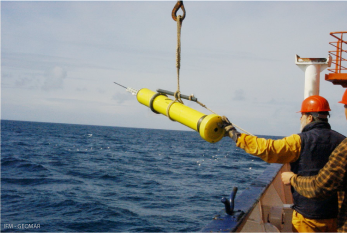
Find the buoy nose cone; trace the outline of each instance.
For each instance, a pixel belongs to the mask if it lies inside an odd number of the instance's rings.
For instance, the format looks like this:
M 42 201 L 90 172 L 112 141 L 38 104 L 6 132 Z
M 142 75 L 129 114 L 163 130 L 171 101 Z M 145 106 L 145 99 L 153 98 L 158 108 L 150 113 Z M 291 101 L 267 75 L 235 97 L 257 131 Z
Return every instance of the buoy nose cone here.
M 212 143 L 215 143 L 219 141 L 224 137 L 225 133 L 225 129 L 218 126 L 223 124 L 221 117 L 221 116 L 214 114 L 212 114 L 207 116 L 201 121 L 199 132 L 201 137 L 205 140 Z

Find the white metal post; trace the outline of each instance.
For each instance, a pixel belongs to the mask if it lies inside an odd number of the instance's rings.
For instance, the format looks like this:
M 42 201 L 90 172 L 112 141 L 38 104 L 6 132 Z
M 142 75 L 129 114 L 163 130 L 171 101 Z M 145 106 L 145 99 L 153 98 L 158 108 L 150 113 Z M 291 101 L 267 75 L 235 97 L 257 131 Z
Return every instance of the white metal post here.
M 310 96 L 315 95 L 319 95 L 320 83 L 320 72 L 321 72 L 328 67 L 330 67 L 331 63 L 331 57 L 329 54 L 328 58 L 302 58 L 296 54 L 295 58 L 295 62 L 305 73 L 305 80 L 304 95 L 304 99 L 305 99 Z

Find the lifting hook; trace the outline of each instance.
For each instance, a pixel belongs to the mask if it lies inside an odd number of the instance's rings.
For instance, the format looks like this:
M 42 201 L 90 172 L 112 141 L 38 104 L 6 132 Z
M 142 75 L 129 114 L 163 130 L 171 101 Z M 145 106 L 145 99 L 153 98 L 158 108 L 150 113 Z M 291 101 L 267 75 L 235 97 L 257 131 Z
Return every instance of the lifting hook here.
M 183 3 L 183 1 L 177 1 L 177 2 L 172 11 L 172 17 L 174 21 L 177 21 L 177 13 L 180 7 L 183 12 L 183 15 L 181 19 L 181 21 L 183 21 L 185 17 L 186 14 L 185 9 Z

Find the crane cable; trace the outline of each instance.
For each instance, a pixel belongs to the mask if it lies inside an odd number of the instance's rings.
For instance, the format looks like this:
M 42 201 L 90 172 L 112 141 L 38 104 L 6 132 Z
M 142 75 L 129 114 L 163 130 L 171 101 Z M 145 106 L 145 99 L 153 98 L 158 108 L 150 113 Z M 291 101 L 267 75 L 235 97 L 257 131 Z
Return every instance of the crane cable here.
M 176 102 L 183 103 L 180 92 L 180 71 L 181 51 L 181 29 L 183 20 L 185 19 L 186 13 L 183 3 L 183 1 L 177 1 L 177 2 L 172 11 L 172 16 L 173 20 L 177 22 L 177 37 L 176 58 L 177 78 L 177 90 L 174 94 L 175 100 L 170 103 L 167 108 L 167 115 L 169 119 L 173 121 L 169 114 L 169 111 L 172 105 Z M 197 100 L 196 101 L 197 103 L 211 112 L 217 115 L 220 115 L 210 109 L 205 105 Z M 236 125 L 236 124 L 232 123 L 233 126 L 246 133 L 253 136 L 254 135 L 250 133 Z M 177 13 L 180 8 L 183 12 L 183 16 L 179 15 L 177 17 Z M 190 99 L 195 96 L 191 95 L 190 94 L 189 99 Z
M 177 38 L 176 57 L 177 79 L 177 90 L 174 94 L 175 100 L 170 103 L 167 108 L 167 115 L 169 119 L 173 121 L 173 120 L 170 116 L 169 111 L 172 105 L 176 102 L 182 103 L 183 105 L 183 102 L 180 95 L 180 62 L 181 42 L 181 31 L 182 23 L 185 17 L 185 9 L 183 3 L 183 1 L 177 1 L 177 2 L 172 11 L 172 16 L 173 20 L 177 22 Z M 183 16 L 180 15 L 176 16 L 177 12 L 180 8 L 181 8 L 183 12 Z

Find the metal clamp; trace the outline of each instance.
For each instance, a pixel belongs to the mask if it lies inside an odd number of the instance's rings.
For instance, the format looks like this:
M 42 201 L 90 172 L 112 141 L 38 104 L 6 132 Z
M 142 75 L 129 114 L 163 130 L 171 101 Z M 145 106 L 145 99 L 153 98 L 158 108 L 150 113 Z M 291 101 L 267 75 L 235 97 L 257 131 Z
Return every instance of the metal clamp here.
M 197 102 L 197 98 L 195 97 L 194 96 L 194 95 L 189 96 L 181 94 L 180 93 L 180 98 L 188 100 L 195 102 Z M 157 92 L 160 93 L 170 95 L 175 97 L 176 99 L 175 93 L 173 92 L 161 89 L 157 89 Z

